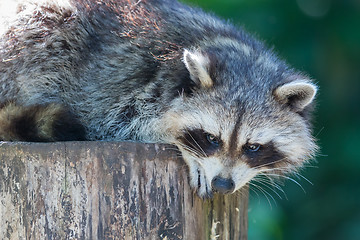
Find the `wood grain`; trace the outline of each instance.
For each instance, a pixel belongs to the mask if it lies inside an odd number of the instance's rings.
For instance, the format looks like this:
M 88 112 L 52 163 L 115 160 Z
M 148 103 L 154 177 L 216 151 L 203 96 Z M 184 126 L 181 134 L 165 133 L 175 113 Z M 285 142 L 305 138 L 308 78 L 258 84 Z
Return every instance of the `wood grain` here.
M 213 199 L 203 200 L 193 193 L 188 184 L 187 167 L 173 146 L 165 145 L 124 142 L 76 142 L 54 143 L 5 143 L 0 144 L 0 239 L 225 239 L 247 239 L 247 218 L 248 190 L 244 189 L 240 192 L 226 196 L 215 195 Z

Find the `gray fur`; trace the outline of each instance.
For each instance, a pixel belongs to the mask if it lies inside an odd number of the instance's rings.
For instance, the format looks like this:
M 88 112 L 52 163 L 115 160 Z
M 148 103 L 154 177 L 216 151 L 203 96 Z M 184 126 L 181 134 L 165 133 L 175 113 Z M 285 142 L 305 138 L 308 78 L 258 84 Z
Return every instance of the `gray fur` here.
M 216 176 L 234 179 L 236 191 L 254 176 L 270 166 L 252 166 L 255 157 L 245 154 L 244 146 L 252 141 L 261 144 L 283 158 L 272 164 L 271 168 L 287 172 L 293 171 L 313 156 L 316 148 L 310 129 L 309 114 L 317 87 L 304 75 L 292 69 L 256 40 L 244 31 L 198 9 L 188 7 L 172 0 L 116 0 L 95 1 L 91 0 L 35 1 L 22 1 L 1 16 L 0 57 L 0 102 L 13 101 L 22 106 L 39 104 L 62 103 L 76 114 L 87 130 L 87 140 L 129 140 L 172 143 L 178 146 L 190 168 L 191 183 L 201 196 L 211 196 L 211 181 Z M 185 146 L 179 139 L 184 139 L 187 131 L 200 129 L 217 137 L 222 143 L 212 156 L 205 155 Z M 5 6 L 7 1 L 0 0 L 0 6 Z

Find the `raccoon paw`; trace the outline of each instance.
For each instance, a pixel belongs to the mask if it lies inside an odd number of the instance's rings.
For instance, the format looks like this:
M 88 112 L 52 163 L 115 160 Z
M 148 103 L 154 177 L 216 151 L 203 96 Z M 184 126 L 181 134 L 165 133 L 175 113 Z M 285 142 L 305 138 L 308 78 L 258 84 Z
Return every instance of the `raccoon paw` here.
M 12 102 L 8 102 L 0 108 L 0 139 L 4 141 L 25 141 L 38 142 L 61 141 L 85 140 L 85 128 L 73 114 L 62 105 L 54 103 L 43 105 L 20 106 Z
M 201 168 L 196 168 L 195 170 L 191 171 L 190 172 L 190 184 L 193 189 L 197 192 L 198 196 L 204 199 L 213 197 L 213 194 L 212 189 L 208 182 L 204 172 Z

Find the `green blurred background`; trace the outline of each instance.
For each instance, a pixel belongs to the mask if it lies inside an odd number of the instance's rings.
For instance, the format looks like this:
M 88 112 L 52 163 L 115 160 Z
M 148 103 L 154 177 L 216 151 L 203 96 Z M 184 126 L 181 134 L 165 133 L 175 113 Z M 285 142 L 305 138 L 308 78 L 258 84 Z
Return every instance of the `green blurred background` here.
M 242 26 L 247 30 L 266 42 L 269 47 L 274 47 L 278 54 L 296 68 L 308 73 L 320 86 L 314 132 L 322 149 L 313 166 L 303 170 L 302 175 L 310 180 L 312 184 L 303 179 L 297 179 L 305 191 L 289 180 L 283 188 L 287 197 L 280 193 L 281 199 L 275 194 L 271 193 L 275 200 L 266 197 L 258 191 L 251 191 L 249 214 L 249 240 L 281 239 L 300 240 L 306 239 L 329 240 L 360 239 L 360 0 L 183 0 L 232 21 L 236 25 Z

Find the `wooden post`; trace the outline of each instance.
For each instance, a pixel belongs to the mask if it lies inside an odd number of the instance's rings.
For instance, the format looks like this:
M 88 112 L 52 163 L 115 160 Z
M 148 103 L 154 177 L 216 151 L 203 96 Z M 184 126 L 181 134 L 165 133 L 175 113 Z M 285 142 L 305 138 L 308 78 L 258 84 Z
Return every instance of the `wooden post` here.
M 241 192 L 227 196 L 215 195 L 213 199 L 201 200 L 188 186 L 187 168 L 173 146 L 124 142 L 74 142 L 52 143 L 5 143 L 0 144 L 0 239 L 146 239 L 232 239 L 247 239 L 247 210 L 248 192 L 246 188 Z

